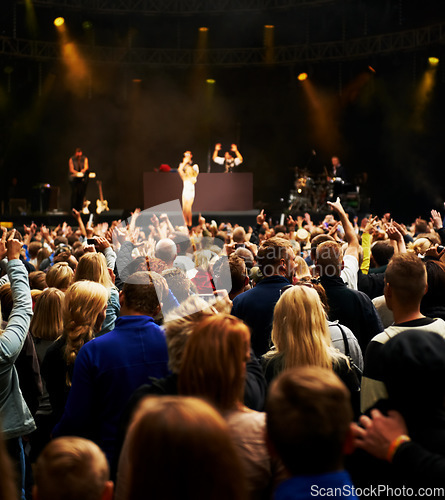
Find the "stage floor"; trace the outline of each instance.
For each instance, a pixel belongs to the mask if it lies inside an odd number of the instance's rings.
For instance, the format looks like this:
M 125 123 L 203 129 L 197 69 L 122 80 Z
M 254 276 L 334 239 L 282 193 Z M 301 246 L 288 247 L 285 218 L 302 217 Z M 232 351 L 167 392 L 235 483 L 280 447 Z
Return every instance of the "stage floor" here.
M 5 224 L 12 225 L 17 228 L 22 229 L 23 224 L 29 225 L 33 222 L 39 225 L 43 224 L 49 227 L 54 227 L 65 222 L 72 226 L 76 226 L 76 220 L 71 213 L 60 211 L 52 211 L 52 212 L 15 215 L 10 215 L 4 214 L 0 215 L 0 223 Z M 256 223 L 256 217 L 260 210 L 256 209 L 254 210 L 238 211 L 204 211 L 201 214 L 209 224 L 214 219 L 218 225 L 223 222 L 229 222 L 233 225 L 237 224 L 243 226 L 247 230 L 249 226 L 255 227 Z M 105 222 L 111 223 L 116 220 L 123 220 L 131 215 L 129 209 L 115 209 L 99 214 L 101 215 L 93 214 L 93 220 L 94 224 Z M 279 224 L 282 217 L 283 210 L 278 207 L 265 207 L 266 220 L 273 225 Z M 317 224 L 331 211 L 328 208 L 324 211 L 308 211 L 314 223 Z M 198 222 L 199 212 L 193 212 L 193 223 L 195 226 Z M 81 217 L 86 225 L 90 216 L 85 214 Z M 292 214 L 295 220 L 297 214 Z M 359 219 L 365 214 L 359 214 Z M 148 223 L 144 219 L 143 224 Z
M 49 227 L 54 227 L 65 222 L 72 226 L 76 226 L 76 220 L 71 213 L 60 211 L 54 211 L 50 212 L 16 215 L 0 214 L 0 224 L 5 225 L 12 225 L 19 228 L 24 224 L 29 225 L 33 222 L 39 226 L 43 224 Z M 256 215 L 260 212 L 257 210 L 250 210 L 246 211 L 216 211 L 202 212 L 201 215 L 205 218 L 208 223 L 214 220 L 219 224 L 222 222 L 228 222 L 245 226 L 253 226 L 256 222 Z M 111 223 L 112 221 L 124 219 L 130 217 L 130 211 L 123 209 L 118 210 L 114 209 L 100 214 L 101 215 L 93 214 L 93 220 L 94 224 L 105 222 Z M 199 213 L 194 212 L 193 217 L 193 225 L 198 223 Z M 83 213 L 82 218 L 85 224 L 88 222 L 90 216 Z

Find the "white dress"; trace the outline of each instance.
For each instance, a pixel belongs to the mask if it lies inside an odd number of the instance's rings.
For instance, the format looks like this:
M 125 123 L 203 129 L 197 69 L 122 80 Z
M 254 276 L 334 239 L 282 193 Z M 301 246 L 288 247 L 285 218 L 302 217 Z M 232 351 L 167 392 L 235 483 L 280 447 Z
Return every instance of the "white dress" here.
M 185 200 L 193 200 L 195 196 L 195 187 L 194 183 L 186 179 L 183 183 L 182 199 Z

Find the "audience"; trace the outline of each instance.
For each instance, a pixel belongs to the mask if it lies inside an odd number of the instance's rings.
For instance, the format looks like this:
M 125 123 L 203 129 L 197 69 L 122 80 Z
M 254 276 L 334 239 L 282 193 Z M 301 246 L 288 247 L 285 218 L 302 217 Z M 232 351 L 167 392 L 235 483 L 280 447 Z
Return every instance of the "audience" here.
M 98 444 L 106 454 L 111 466 L 115 465 L 115 453 L 118 422 L 131 394 L 135 390 L 151 377 L 161 378 L 167 375 L 168 356 L 165 334 L 154 322 L 153 318 L 161 310 L 154 281 L 156 273 L 138 272 L 131 276 L 120 293 L 121 314 L 111 332 L 91 340 L 79 350 L 74 368 L 71 387 L 62 418 L 53 431 L 54 436 L 69 435 L 87 436 Z
M 154 498 L 308 498 L 307 474 L 319 488 L 353 484 L 343 469 L 343 460 L 356 487 L 383 481 L 397 485 L 443 484 L 443 365 L 445 329 L 445 250 L 438 245 L 445 240 L 441 215 L 433 209 L 429 223 L 419 218 L 413 225 L 398 224 L 388 215 L 364 218 L 361 227 L 351 223 L 339 200 L 328 204 L 334 213 L 314 222 L 309 214 L 288 216 L 285 224 L 273 225 L 262 210 L 252 231 L 232 223 L 207 223 L 201 215 L 194 230 L 172 224 L 167 215 L 143 217 L 137 208 L 126 223 L 83 223 L 80 213 L 74 213 L 79 229 L 64 223 L 56 228 L 23 226 L 23 238 L 17 230 L 3 231 L 0 243 L 0 297 L 3 331 L 0 335 L 0 417 L 3 437 L 15 471 L 10 498 L 30 499 L 33 480 L 29 463 L 37 460 L 34 498 L 111 498 L 113 493 L 108 470 L 114 478 L 122 443 L 117 498 L 141 498 L 149 489 Z M 358 397 L 361 392 L 362 427 L 353 427 L 357 449 L 349 460 L 342 451 L 352 452 L 349 430 L 352 414 L 347 387 L 352 393 L 354 416 L 359 417 Z M 266 418 L 263 412 L 267 385 L 260 362 L 261 357 L 269 387 L 268 445 L 264 438 Z M 0 468 L 9 467 L 0 446 Z M 51 439 L 69 433 L 73 438 Z
M 214 405 L 222 414 L 228 424 L 230 432 L 239 452 L 247 482 L 248 495 L 250 499 L 270 498 L 277 483 L 284 478 L 284 471 L 280 463 L 270 456 L 264 440 L 265 424 L 265 414 L 248 409 L 242 402 L 244 394 L 246 371 L 246 364 L 250 356 L 250 331 L 239 319 L 229 315 L 219 314 L 204 319 L 196 325 L 186 344 L 179 373 L 178 382 L 179 394 L 199 397 Z

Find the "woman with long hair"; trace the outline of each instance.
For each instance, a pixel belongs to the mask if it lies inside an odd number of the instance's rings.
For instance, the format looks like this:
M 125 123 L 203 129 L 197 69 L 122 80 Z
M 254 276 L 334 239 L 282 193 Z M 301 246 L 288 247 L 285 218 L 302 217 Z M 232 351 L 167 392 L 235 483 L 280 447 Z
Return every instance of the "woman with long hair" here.
M 109 296 L 107 304 L 107 309 L 106 316 L 101 329 L 95 336 L 99 336 L 112 330 L 120 311 L 119 294 L 112 281 L 105 256 L 101 253 L 95 252 L 88 252 L 80 258 L 74 277 L 74 282 L 82 280 L 87 280 L 99 283 L 107 289 Z
M 53 265 L 48 271 L 46 275 L 46 282 L 48 287 L 53 287 L 65 292 L 72 283 L 74 278 L 74 272 L 71 268 L 67 262 L 60 262 Z
M 63 310 L 63 320 L 64 326 L 62 336 L 53 343 L 48 349 L 42 363 L 41 370 L 49 395 L 54 417 L 57 421 L 62 416 L 71 383 L 74 364 L 78 351 L 87 342 L 100 330 L 105 317 L 108 295 L 106 288 L 101 284 L 89 281 L 79 281 L 70 286 L 65 295 Z
M 182 200 L 182 205 L 183 213 L 186 225 L 191 229 L 192 221 L 192 208 L 195 196 L 195 186 L 199 173 L 199 169 L 198 165 L 192 163 L 192 154 L 189 150 L 184 153 L 183 161 L 180 164 L 177 171 L 183 183 Z
M 33 339 L 40 367 L 49 347 L 62 335 L 63 329 L 63 305 L 65 297 L 64 293 L 56 288 L 46 288 L 35 301 L 34 312 L 30 327 L 30 333 Z M 34 417 L 37 425 L 37 429 L 30 437 L 32 445 L 31 448 L 31 459 L 36 458 L 39 453 L 50 439 L 50 434 L 51 430 L 56 423 L 52 417 L 52 409 L 48 392 L 44 380 L 42 380 L 43 389 L 42 394 L 39 398 L 38 408 Z
M 155 500 L 177 500 L 181 498 L 197 500 L 245 500 L 245 483 L 237 451 L 230 437 L 227 426 L 220 414 L 204 401 L 195 398 L 172 396 L 151 396 L 144 399 L 138 409 L 126 437 L 119 465 L 116 496 L 115 500 L 138 500 L 142 498 L 149 498 Z
M 346 385 L 353 395 L 352 401 L 356 415 L 358 411 L 359 381 L 351 368 L 347 357 L 337 349 L 333 348 L 326 313 L 317 291 L 308 285 L 304 284 L 290 287 L 282 294 L 275 307 L 274 312 L 272 335 L 273 348 L 261 358 L 266 379 L 270 383 L 273 378 L 283 371 L 295 367 L 309 365 L 333 369 Z
M 39 349 L 40 345 L 44 346 L 48 342 L 52 343 L 62 334 L 63 328 L 63 304 L 65 296 L 63 292 L 56 288 L 51 287 L 45 289 L 37 298 L 35 303 L 32 321 L 31 319 L 30 330 L 36 345 L 36 349 L 39 357 L 39 361 L 42 362 L 46 349 Z
M 249 410 L 243 403 L 246 372 L 246 364 L 250 355 L 250 332 L 248 327 L 239 319 L 227 314 L 219 314 L 203 319 L 194 329 L 186 344 L 179 373 L 178 382 L 179 394 L 202 398 L 217 408 L 225 419 L 240 454 L 246 476 L 249 497 L 253 499 L 270 498 L 273 490 L 278 481 L 284 478 L 284 470 L 277 461 L 271 458 L 264 441 L 265 429 L 265 413 Z

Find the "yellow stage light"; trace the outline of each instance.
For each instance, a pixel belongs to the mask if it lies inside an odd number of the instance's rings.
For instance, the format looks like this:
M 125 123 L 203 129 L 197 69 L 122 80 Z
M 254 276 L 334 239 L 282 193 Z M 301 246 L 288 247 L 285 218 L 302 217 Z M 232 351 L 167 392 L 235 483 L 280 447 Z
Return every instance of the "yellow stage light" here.
M 429 63 L 431 66 L 435 66 L 439 64 L 439 59 L 436 57 L 429 57 L 428 59 Z
M 269 29 L 273 29 L 274 27 L 274 25 L 265 25 L 264 28 Z
M 65 22 L 65 21 L 63 17 L 58 17 L 54 20 L 54 24 L 57 28 L 58 27 L 62 26 Z
M 208 79 L 207 78 L 206 83 L 211 84 L 212 84 L 212 85 L 216 83 L 217 82 L 213 79 Z
M 208 30 L 208 28 L 206 27 L 201 27 L 200 26 L 199 31 L 203 32 L 207 32 Z
M 297 80 L 303 81 L 307 79 L 308 77 L 307 73 L 300 73 L 297 78 L 299 79 Z

